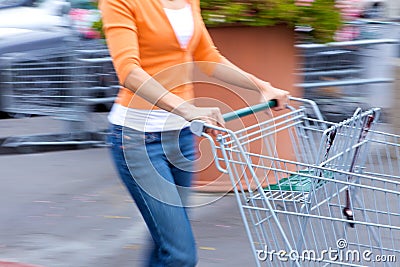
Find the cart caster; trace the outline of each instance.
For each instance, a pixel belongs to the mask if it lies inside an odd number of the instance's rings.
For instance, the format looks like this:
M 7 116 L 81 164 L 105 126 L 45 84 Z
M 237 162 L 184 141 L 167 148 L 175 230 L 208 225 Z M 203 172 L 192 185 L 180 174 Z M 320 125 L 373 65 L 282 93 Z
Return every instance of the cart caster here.
M 17 119 L 24 118 L 30 118 L 32 115 L 31 114 L 17 113 L 8 112 L 7 115 L 11 118 Z
M 343 215 L 346 216 L 347 220 L 353 221 L 354 219 L 352 210 L 349 208 L 344 208 L 343 211 Z M 356 227 L 355 226 L 355 224 L 351 222 L 349 222 L 349 226 L 352 228 Z

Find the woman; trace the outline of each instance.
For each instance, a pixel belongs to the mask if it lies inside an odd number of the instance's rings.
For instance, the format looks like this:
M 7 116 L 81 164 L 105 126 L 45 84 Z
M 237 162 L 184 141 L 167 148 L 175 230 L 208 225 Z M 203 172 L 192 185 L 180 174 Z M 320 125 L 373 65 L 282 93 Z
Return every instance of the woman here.
M 246 89 L 259 91 L 264 100 L 277 99 L 278 105 L 275 109 L 280 110 L 287 104 L 288 92 L 273 87 L 267 82 L 261 80 L 235 66 L 222 56 L 214 46 L 201 18 L 199 0 L 102 0 L 100 6 L 107 43 L 122 87 L 109 116 L 112 127 L 111 141 L 113 157 L 121 178 L 137 205 L 150 231 L 154 243 L 154 247 L 147 266 L 171 266 L 176 267 L 195 266 L 197 261 L 196 249 L 192 231 L 184 206 L 192 178 L 195 155 L 194 139 L 187 126 L 187 122 L 197 119 L 203 120 L 210 124 L 223 126 L 224 122 L 219 109 L 214 107 L 206 108 L 193 106 L 193 87 L 191 81 L 193 64 L 198 65 L 202 71 L 218 79 Z

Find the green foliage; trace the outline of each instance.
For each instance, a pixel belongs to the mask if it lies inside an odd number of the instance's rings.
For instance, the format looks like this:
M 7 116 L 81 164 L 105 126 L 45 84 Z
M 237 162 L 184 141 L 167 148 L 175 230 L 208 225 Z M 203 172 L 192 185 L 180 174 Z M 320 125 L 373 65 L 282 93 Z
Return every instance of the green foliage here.
M 335 0 L 201 0 L 200 3 L 202 11 L 202 15 L 205 23 L 208 27 L 240 25 L 253 26 L 270 26 L 278 24 L 285 24 L 289 27 L 303 26 L 312 29 L 308 34 L 308 39 L 314 42 L 328 42 L 332 41 L 335 33 L 342 25 L 342 19 L 340 11 L 335 6 Z M 104 34 L 102 30 L 102 20 L 93 23 L 93 28 L 101 33 L 102 38 L 104 38 Z
M 92 28 L 96 31 L 100 33 L 100 36 L 103 40 L 105 37 L 103 29 L 103 24 L 101 19 L 97 20 L 99 21 L 96 21 L 92 24 Z
M 211 0 L 201 0 L 202 15 L 206 25 L 209 27 L 237 25 L 258 26 L 269 26 L 279 24 L 287 24 L 289 27 L 302 26 L 313 28 L 309 34 L 313 41 L 318 42 L 327 42 L 332 41 L 335 33 L 342 25 L 342 20 L 340 12 L 335 6 L 335 0 L 316 0 L 308 2 L 300 0 Z

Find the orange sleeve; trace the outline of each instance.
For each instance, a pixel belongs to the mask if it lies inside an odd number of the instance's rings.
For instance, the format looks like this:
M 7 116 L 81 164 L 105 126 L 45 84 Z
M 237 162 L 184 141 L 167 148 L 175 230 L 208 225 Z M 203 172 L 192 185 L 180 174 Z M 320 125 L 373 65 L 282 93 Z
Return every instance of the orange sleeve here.
M 219 52 L 215 46 L 204 24 L 203 24 L 201 37 L 197 46 L 194 51 L 193 56 L 194 60 L 199 67 L 204 72 L 208 75 L 212 74 L 216 65 L 216 63 L 220 63 L 222 61 L 223 57 Z
M 114 66 L 120 82 L 123 85 L 129 73 L 135 68 L 140 66 L 140 57 L 138 41 L 138 37 L 135 16 L 135 9 L 133 1 L 121 0 L 101 0 L 99 4 L 99 8 L 102 14 L 103 28 L 106 38 L 107 43 Z
M 216 65 L 215 63 L 220 63 L 224 57 L 220 53 L 215 46 L 213 42 L 203 21 L 201 21 L 201 35 L 198 44 L 193 53 L 194 60 L 201 69 L 203 71 L 208 75 L 212 74 L 213 71 Z M 200 13 L 200 7 L 198 7 L 198 12 Z M 200 19 L 201 18 L 201 14 L 199 14 Z
M 202 31 L 199 42 L 193 53 L 194 59 L 194 60 L 199 61 L 205 61 L 216 62 L 216 63 L 220 62 L 222 57 L 221 55 L 215 46 L 203 22 L 202 24 Z

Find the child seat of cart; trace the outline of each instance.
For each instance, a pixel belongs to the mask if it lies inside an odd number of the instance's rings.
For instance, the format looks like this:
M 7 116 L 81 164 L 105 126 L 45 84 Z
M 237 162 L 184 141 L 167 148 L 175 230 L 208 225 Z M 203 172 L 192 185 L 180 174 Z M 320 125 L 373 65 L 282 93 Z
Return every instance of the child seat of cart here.
M 354 171 L 354 164 L 358 156 L 355 148 L 359 147 L 362 142 L 361 137 L 365 139 L 369 129 L 365 132 L 365 126 L 368 116 L 373 116 L 372 122 L 376 122 L 378 117 L 379 109 L 375 108 L 361 113 L 361 109 L 358 108 L 352 117 L 339 123 L 332 124 L 324 133 L 319 144 L 321 148 L 325 146 L 327 150 L 320 150 L 325 155 L 318 155 L 318 162 L 315 162 L 315 167 L 309 166 L 278 180 L 276 184 L 270 184 L 263 189 L 268 197 L 276 200 L 302 202 L 306 202 L 310 192 L 318 190 L 328 183 L 330 179 L 335 179 L 335 171 L 323 169 L 333 159 L 343 159 L 345 154 L 348 153 L 346 161 L 353 161 L 353 165 L 349 162 L 345 165 L 342 161 L 339 166 L 334 164 L 329 166 L 331 169 L 347 171 Z M 361 164 L 356 167 L 362 169 Z

